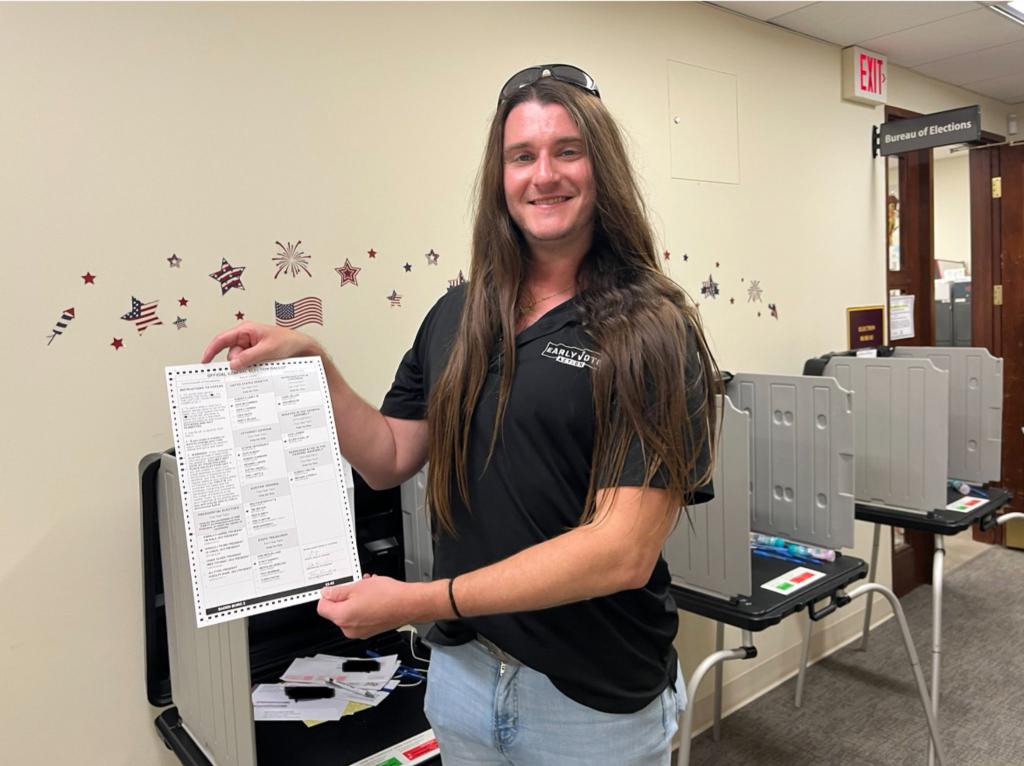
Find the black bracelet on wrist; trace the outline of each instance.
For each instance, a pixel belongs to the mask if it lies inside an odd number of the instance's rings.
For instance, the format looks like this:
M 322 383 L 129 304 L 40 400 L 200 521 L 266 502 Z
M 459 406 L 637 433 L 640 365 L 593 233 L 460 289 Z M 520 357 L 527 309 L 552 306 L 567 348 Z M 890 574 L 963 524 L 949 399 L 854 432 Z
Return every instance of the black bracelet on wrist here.
M 451 607 L 456 618 L 463 619 L 463 616 L 458 608 L 454 595 L 453 588 L 455 577 L 451 577 L 448 582 L 448 594 Z

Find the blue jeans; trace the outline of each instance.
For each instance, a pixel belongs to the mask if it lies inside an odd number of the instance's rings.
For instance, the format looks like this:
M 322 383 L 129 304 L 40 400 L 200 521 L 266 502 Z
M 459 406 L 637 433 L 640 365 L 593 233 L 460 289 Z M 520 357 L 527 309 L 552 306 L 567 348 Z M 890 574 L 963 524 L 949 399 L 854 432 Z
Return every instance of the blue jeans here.
M 437 738 L 444 766 L 537 766 L 578 764 L 620 766 L 669 766 L 672 737 L 676 731 L 678 715 L 685 708 L 686 698 L 681 670 L 677 670 L 676 688 L 668 687 L 644 709 L 632 714 L 613 714 L 592 709 L 567 697 L 543 674 L 515 662 L 503 662 L 493 650 L 476 641 L 457 647 L 433 646 L 424 710 Z

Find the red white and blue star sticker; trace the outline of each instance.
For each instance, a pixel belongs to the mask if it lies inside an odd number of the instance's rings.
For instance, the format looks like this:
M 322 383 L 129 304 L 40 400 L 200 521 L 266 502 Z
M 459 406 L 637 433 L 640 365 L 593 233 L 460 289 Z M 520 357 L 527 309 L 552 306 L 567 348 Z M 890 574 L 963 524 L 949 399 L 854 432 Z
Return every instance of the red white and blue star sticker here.
M 156 314 L 156 310 L 159 300 L 150 301 L 145 303 L 132 296 L 132 310 L 121 316 L 121 319 L 134 323 L 140 335 L 149 327 L 163 324 Z
M 226 258 L 222 258 L 222 267 L 215 272 L 208 275 L 219 282 L 221 289 L 221 294 L 223 295 L 233 288 L 244 290 L 245 289 L 241 281 L 241 276 L 246 267 L 240 267 L 229 264 Z
M 358 286 L 357 275 L 362 270 L 361 267 L 353 266 L 348 258 L 346 258 L 344 265 L 340 267 L 336 267 L 335 270 L 341 277 L 341 282 L 340 286 L 344 286 L 349 283 Z

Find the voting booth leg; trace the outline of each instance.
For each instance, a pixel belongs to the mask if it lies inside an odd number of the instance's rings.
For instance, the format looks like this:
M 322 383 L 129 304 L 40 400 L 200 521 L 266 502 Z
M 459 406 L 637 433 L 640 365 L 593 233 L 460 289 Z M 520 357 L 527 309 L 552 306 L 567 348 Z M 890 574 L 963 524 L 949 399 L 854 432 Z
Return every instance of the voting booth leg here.
M 683 719 L 681 727 L 680 742 L 676 766 L 689 766 L 690 752 L 694 710 L 696 706 L 697 693 L 699 685 L 708 671 L 726 661 L 738 659 L 747 659 L 757 655 L 753 646 L 752 635 L 749 631 L 743 631 L 743 638 L 744 646 L 734 649 L 717 651 L 703 660 L 696 669 L 687 686 L 687 705 L 683 713 Z
M 715 664 L 713 726 L 712 734 L 715 742 L 720 741 L 721 733 L 722 686 L 723 682 L 723 663 Z M 724 623 L 720 622 L 716 622 L 716 652 L 722 651 L 724 647 Z
M 859 586 L 847 595 L 850 600 L 872 592 L 878 592 L 888 600 L 897 620 L 925 714 L 931 740 L 930 754 L 933 748 L 939 766 L 945 766 L 945 751 L 941 743 L 936 720 L 919 660 L 911 638 L 908 626 L 901 606 L 898 600 L 891 590 L 876 583 L 867 583 Z
M 937 533 L 934 537 L 935 548 L 933 558 L 933 624 L 932 647 L 932 675 L 931 684 L 932 710 L 937 719 L 939 708 L 941 649 L 941 627 L 944 557 L 945 553 L 943 537 Z M 929 766 L 934 766 L 934 749 L 929 747 Z
M 873 541 L 871 559 L 869 574 L 870 581 L 873 582 L 877 569 L 881 525 L 876 523 L 873 532 Z M 865 614 L 861 645 L 861 650 L 866 652 L 867 648 L 871 621 L 873 598 L 873 594 L 868 594 L 866 603 Z
M 806 622 L 803 634 L 801 653 L 800 665 L 798 673 L 795 698 L 795 705 L 797 708 L 801 707 L 807 665 L 808 663 L 809 647 L 813 622 L 810 616 L 810 610 L 808 610 Z

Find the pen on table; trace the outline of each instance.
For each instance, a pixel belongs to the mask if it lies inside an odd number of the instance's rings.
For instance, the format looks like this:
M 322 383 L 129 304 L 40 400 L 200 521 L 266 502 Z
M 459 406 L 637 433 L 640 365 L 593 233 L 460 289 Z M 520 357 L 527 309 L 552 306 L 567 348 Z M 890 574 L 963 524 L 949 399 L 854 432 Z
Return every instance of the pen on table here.
M 363 690 L 335 680 L 331 678 L 327 678 L 327 683 L 349 694 L 352 694 L 363 697 L 367 699 L 373 699 L 375 696 L 375 692 Z
M 981 489 L 973 486 L 966 482 L 959 480 L 949 480 L 949 485 L 965 496 L 972 495 L 987 499 L 988 495 Z
M 823 562 L 813 559 L 807 559 L 799 557 L 782 552 L 778 549 L 752 546 L 753 554 L 766 558 L 771 558 L 798 564 L 802 565 L 813 564 L 819 564 Z

